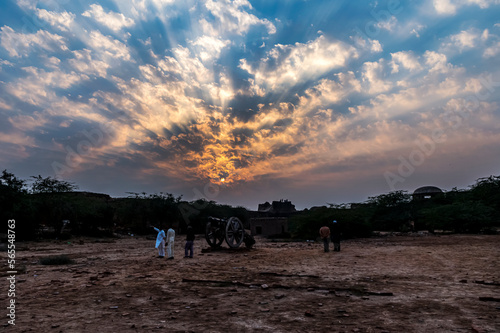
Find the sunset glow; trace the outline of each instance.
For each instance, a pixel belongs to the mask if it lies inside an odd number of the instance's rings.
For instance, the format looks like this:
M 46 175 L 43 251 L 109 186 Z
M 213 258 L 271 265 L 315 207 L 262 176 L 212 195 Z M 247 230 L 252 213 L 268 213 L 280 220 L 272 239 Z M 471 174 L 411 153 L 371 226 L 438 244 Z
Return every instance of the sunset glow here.
M 128 192 L 170 192 L 189 200 L 204 197 L 210 200 L 255 208 L 257 203 L 284 198 L 292 200 L 298 208 L 335 202 L 364 201 L 368 196 L 396 190 L 412 190 L 426 184 L 448 189 L 470 185 L 478 178 L 500 173 L 500 3 L 496 1 L 449 0 L 445 6 L 439 1 L 288 1 L 284 2 L 215 0 L 192 1 L 160 0 L 95 1 L 9 0 L 0 4 L 0 143 L 1 167 L 22 177 L 42 174 L 76 182 L 81 189 L 121 196 Z

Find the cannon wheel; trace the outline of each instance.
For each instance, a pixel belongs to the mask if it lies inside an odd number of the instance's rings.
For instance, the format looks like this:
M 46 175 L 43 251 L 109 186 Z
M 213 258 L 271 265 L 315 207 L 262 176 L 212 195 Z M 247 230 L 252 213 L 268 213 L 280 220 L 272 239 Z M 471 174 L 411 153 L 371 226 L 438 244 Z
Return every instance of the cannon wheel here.
M 232 248 L 236 248 L 240 246 L 244 239 L 245 234 L 245 230 L 242 222 L 236 217 L 231 217 L 227 222 L 226 227 L 225 238 L 228 245 Z
M 205 236 L 207 242 L 211 247 L 216 248 L 220 247 L 224 239 L 224 231 L 223 229 L 218 227 L 218 224 L 210 221 L 208 221 L 206 225 Z

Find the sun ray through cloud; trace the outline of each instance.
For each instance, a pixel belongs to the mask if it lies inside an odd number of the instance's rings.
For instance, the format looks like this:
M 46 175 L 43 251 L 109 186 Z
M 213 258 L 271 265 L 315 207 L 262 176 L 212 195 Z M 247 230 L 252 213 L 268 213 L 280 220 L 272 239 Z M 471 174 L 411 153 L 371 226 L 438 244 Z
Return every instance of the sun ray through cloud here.
M 92 190 L 105 190 L 94 179 L 97 172 L 108 175 L 118 183 L 121 173 L 128 175 L 131 189 L 186 192 L 212 184 L 221 188 L 218 199 L 240 204 L 260 199 L 246 197 L 245 188 L 256 194 L 265 188 L 272 197 L 297 192 L 305 207 L 314 201 L 361 200 L 375 192 L 416 187 L 422 182 L 439 181 L 446 172 L 449 183 L 435 184 L 442 187 L 471 183 L 477 178 L 498 170 L 499 103 L 500 5 L 497 1 L 425 1 L 418 3 L 326 1 L 287 1 L 280 4 L 253 0 L 149 0 L 56 2 L 45 0 L 9 0 L 0 5 L 0 111 L 3 121 L 0 127 L 0 162 L 7 168 L 35 174 L 44 173 L 70 179 L 82 179 Z M 397 172 L 402 160 L 410 161 L 417 153 L 425 157 L 410 176 L 401 177 L 397 184 L 388 182 L 384 174 Z M 480 173 L 472 159 L 484 161 Z M 122 183 L 113 194 L 123 194 Z M 350 189 L 340 194 L 335 188 Z

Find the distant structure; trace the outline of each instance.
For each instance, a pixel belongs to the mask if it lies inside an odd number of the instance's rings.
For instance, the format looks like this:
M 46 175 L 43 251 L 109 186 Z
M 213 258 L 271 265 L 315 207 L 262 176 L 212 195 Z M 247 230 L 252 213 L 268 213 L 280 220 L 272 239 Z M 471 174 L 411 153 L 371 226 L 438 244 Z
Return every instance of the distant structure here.
M 288 217 L 257 217 L 250 219 L 250 229 L 252 235 L 260 235 L 267 236 L 282 235 L 288 233 Z
M 280 201 L 273 201 L 271 205 L 268 201 L 263 204 L 259 204 L 258 207 L 258 212 L 261 214 L 267 214 L 270 216 L 277 215 L 282 216 L 286 216 L 292 213 L 295 213 L 296 211 L 295 207 L 289 200 L 285 200 L 281 199 Z
M 274 236 L 283 235 L 288 233 L 288 218 L 297 212 L 294 205 L 288 200 L 284 200 L 274 201 L 271 203 L 267 202 L 258 205 L 258 211 L 251 212 L 250 227 L 252 235 Z
M 418 188 L 413 192 L 412 196 L 413 200 L 420 200 L 429 199 L 439 195 L 443 195 L 443 191 L 439 188 L 434 186 L 425 186 Z

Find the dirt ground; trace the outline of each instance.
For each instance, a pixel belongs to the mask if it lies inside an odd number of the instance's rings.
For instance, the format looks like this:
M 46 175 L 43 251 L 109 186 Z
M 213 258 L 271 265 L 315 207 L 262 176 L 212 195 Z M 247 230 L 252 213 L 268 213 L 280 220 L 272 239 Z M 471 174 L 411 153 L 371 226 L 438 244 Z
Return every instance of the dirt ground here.
M 0 331 L 11 332 L 330 332 L 500 332 L 500 235 L 395 236 L 342 241 L 342 252 L 324 253 L 320 242 L 274 242 L 259 238 L 253 249 L 223 250 L 201 253 L 208 246 L 202 235 L 197 235 L 194 259 L 184 258 L 184 235 L 179 235 L 175 242 L 175 260 L 160 259 L 154 247 L 154 237 L 125 237 L 107 240 L 73 238 L 68 241 L 56 241 L 17 243 L 16 264 L 16 326 L 9 325 L 6 318 L 0 326 Z M 74 260 L 73 264 L 56 266 L 39 264 L 40 258 L 64 254 Z M 8 303 L 6 284 L 2 283 L 5 289 L 0 295 L 3 311 Z

